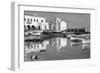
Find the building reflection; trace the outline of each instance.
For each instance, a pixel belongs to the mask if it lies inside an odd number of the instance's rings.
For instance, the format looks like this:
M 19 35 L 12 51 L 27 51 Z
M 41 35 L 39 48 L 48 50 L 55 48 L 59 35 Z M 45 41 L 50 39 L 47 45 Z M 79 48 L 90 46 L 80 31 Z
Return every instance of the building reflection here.
M 47 46 L 49 46 L 49 48 L 52 48 L 56 50 L 56 51 L 60 51 L 62 48 L 67 46 L 67 38 L 55 37 L 57 38 L 53 38 L 49 40 L 45 40 L 41 42 L 26 42 L 27 45 L 24 46 L 25 52 L 25 53 L 34 52 L 42 52 L 47 50 Z M 89 49 L 90 48 L 90 44 L 82 44 L 79 42 L 80 43 L 71 42 L 71 46 L 77 46 L 82 45 L 82 50 Z
M 63 38 L 57 37 L 58 38 L 54 38 L 49 40 L 45 40 L 42 42 L 29 42 L 31 43 L 27 42 L 25 43 L 30 45 L 26 45 L 24 46 L 25 52 L 25 53 L 34 52 L 39 52 L 46 51 L 48 45 L 49 46 L 53 48 L 56 48 L 56 51 L 60 51 L 63 47 L 67 46 L 67 38 Z
M 49 43 L 49 41 L 43 41 L 42 43 L 38 42 L 39 43 L 32 42 L 28 45 L 23 47 L 25 48 L 25 53 L 34 52 L 39 52 L 45 50 L 46 50 L 46 48 Z
M 55 51 L 60 51 L 63 47 L 67 46 L 67 38 L 55 37 L 57 38 L 53 38 L 53 39 L 48 42 L 50 42 L 49 45 L 53 47 L 51 48 L 55 48 L 57 50 Z
M 88 56 L 89 56 L 90 44 L 85 44 L 87 43 L 83 44 L 82 42 L 76 42 L 78 43 L 74 42 L 71 42 L 69 39 L 60 37 L 55 37 L 57 38 L 44 39 L 46 40 L 38 41 L 28 41 L 30 42 L 26 41 L 25 42 L 24 50 L 25 49 L 24 51 L 25 55 L 24 54 L 25 60 L 26 61 L 27 60 L 28 61 L 41 60 L 45 58 L 48 59 L 48 57 L 52 58 L 56 57 L 55 58 L 60 56 L 60 54 L 63 55 L 61 53 L 67 54 L 64 52 L 69 51 L 71 54 L 73 49 L 77 49 L 76 53 L 77 52 L 81 51 L 80 52 L 81 54 L 79 55 Z M 67 51 L 67 48 L 71 48 L 69 49 Z M 78 49 L 76 48 L 80 48 L 80 50 Z
M 56 44 L 57 42 L 56 46 L 58 52 L 59 51 L 64 47 L 67 46 L 67 39 L 66 38 L 62 38 L 58 37 L 57 39 L 56 37 Z

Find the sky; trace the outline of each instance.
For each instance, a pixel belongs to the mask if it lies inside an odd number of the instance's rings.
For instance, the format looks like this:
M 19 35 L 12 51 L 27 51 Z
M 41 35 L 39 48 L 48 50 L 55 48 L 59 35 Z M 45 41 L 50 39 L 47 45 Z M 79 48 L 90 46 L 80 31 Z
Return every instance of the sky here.
M 32 16 L 36 15 L 38 17 L 45 17 L 46 18 L 46 22 L 50 22 L 53 18 L 58 17 L 63 21 L 65 21 L 68 25 L 67 24 L 68 28 L 87 28 L 85 29 L 90 30 L 90 14 L 80 13 L 71 13 L 57 12 L 50 12 L 36 11 L 24 11 L 25 16 L 26 15 L 31 15 Z

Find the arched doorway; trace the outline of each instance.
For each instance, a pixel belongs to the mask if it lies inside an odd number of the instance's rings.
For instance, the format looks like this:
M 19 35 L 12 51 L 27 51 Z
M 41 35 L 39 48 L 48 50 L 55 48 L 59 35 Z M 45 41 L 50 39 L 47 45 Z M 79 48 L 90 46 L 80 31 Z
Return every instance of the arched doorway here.
M 41 30 L 41 28 L 42 27 L 38 26 L 38 30 Z
M 31 28 L 30 25 L 27 25 L 28 30 L 32 29 Z
M 32 30 L 35 30 L 36 28 L 33 24 L 32 26 Z

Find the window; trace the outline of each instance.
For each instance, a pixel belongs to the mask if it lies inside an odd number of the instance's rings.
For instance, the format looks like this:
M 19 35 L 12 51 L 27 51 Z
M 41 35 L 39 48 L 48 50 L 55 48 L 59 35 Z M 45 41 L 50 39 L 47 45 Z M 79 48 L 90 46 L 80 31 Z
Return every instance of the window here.
M 41 28 L 39 25 L 38 27 L 39 31 Z
M 27 25 L 28 30 L 30 30 L 31 27 L 29 26 L 31 25 Z
M 32 23 L 32 18 L 31 21 Z
M 35 18 L 34 21 L 35 23 Z
M 29 21 L 29 17 L 27 20 Z
M 34 45 L 34 48 L 36 48 L 36 45 Z
M 43 20 L 40 21 L 43 22 Z
M 38 18 L 37 21 L 38 23 Z
M 39 45 L 37 45 L 37 48 L 39 48 Z
M 32 29 L 35 30 L 36 29 L 34 25 L 32 25 Z

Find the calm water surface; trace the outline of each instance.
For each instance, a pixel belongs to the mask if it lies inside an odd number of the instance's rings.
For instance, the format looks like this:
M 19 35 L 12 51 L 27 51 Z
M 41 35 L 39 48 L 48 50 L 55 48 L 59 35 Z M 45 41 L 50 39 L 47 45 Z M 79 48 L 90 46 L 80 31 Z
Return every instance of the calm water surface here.
M 90 58 L 90 44 L 82 44 L 81 40 L 80 42 L 76 42 L 76 43 L 71 41 L 71 40 L 67 38 L 57 37 L 55 38 L 54 38 L 42 40 L 26 41 L 24 43 L 24 61 L 35 61 L 50 60 L 57 60 L 72 59 L 85 59 Z

